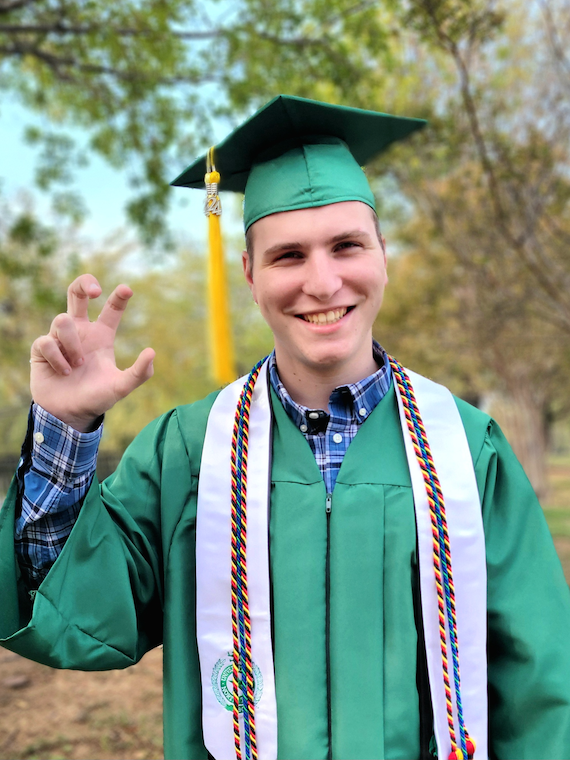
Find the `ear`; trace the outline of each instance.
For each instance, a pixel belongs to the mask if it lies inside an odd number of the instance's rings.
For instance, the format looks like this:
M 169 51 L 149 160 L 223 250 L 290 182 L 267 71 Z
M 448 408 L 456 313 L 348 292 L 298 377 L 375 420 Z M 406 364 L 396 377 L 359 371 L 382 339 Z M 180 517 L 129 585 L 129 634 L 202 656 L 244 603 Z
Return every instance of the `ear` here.
M 253 276 L 250 258 L 248 253 L 245 249 L 242 253 L 242 265 L 245 279 L 249 287 L 252 294 L 253 299 L 257 304 L 257 299 L 255 293 L 255 286 L 253 280 Z
M 387 266 L 387 252 L 386 241 L 383 235 L 381 235 L 382 248 L 383 252 L 384 261 L 385 273 L 385 282 L 388 283 Z

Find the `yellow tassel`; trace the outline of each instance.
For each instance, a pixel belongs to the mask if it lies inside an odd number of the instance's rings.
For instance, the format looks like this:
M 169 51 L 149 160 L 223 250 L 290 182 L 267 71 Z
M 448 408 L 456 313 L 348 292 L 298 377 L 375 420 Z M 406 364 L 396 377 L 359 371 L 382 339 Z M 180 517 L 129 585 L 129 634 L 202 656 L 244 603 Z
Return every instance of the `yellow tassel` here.
M 220 225 L 221 208 L 217 194 L 217 184 L 220 178 L 213 165 L 213 147 L 208 154 L 208 165 L 205 180 L 207 184 L 207 194 L 205 210 L 208 217 L 209 231 L 208 294 L 209 324 L 209 337 L 211 356 L 211 373 L 216 383 L 222 385 L 232 382 L 236 377 L 233 347 L 229 318 L 228 293 Z

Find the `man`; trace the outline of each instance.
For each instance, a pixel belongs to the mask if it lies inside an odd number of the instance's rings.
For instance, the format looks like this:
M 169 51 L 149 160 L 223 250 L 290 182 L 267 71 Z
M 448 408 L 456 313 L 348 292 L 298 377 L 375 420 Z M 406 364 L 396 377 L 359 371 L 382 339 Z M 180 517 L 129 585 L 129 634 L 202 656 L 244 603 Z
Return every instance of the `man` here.
M 387 280 L 385 242 L 378 230 L 373 197 L 359 165 L 419 123 L 282 96 L 269 104 L 215 150 L 223 186 L 244 191 L 248 252 L 242 257 L 246 281 L 275 337 L 275 354 L 249 377 L 195 404 L 173 410 L 146 428 L 127 450 L 116 473 L 101 485 L 90 483 L 101 414 L 152 375 L 152 349 L 145 349 L 129 371 L 116 370 L 112 340 L 132 291 L 122 284 L 112 293 L 95 324 L 87 320 L 87 301 L 102 291 L 89 274 L 70 285 L 67 311 L 32 348 L 32 392 L 36 403 L 20 470 L 0 516 L 0 634 L 9 648 L 55 666 L 91 669 L 125 667 L 163 641 L 165 677 L 165 756 L 171 758 L 251 758 L 375 758 L 464 757 L 475 750 L 475 758 L 570 758 L 570 597 L 540 509 L 529 484 L 494 421 L 433 384 L 400 368 L 371 337 Z M 204 160 L 190 167 L 176 183 L 192 186 L 204 171 Z M 14 556 L 14 518 L 19 565 Z

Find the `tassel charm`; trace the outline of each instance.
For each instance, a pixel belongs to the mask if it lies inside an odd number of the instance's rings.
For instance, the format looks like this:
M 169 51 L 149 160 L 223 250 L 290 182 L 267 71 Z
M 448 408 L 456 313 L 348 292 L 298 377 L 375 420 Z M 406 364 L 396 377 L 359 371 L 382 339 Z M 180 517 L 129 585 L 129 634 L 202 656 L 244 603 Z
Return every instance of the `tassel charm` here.
M 204 178 L 206 189 L 206 197 L 204 207 L 204 212 L 206 216 L 215 215 L 220 216 L 222 211 L 221 202 L 218 193 L 218 186 L 220 179 L 220 174 L 216 171 L 214 167 L 206 173 Z

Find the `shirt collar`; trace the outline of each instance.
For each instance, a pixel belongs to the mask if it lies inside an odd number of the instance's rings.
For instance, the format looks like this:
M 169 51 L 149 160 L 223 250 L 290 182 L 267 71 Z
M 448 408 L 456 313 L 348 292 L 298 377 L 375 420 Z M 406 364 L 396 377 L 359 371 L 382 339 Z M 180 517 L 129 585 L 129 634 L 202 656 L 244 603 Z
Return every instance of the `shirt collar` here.
M 350 417 L 359 424 L 365 421 L 390 388 L 392 375 L 388 357 L 385 351 L 377 342 L 373 341 L 372 350 L 374 359 L 379 366 L 375 372 L 362 380 L 335 388 L 331 394 L 329 404 L 330 414 L 323 410 L 311 409 L 294 401 L 283 384 L 278 373 L 274 350 L 270 356 L 268 365 L 271 385 L 279 397 L 287 413 L 298 428 L 306 428 L 302 431 L 314 434 L 324 430 L 331 415 Z

